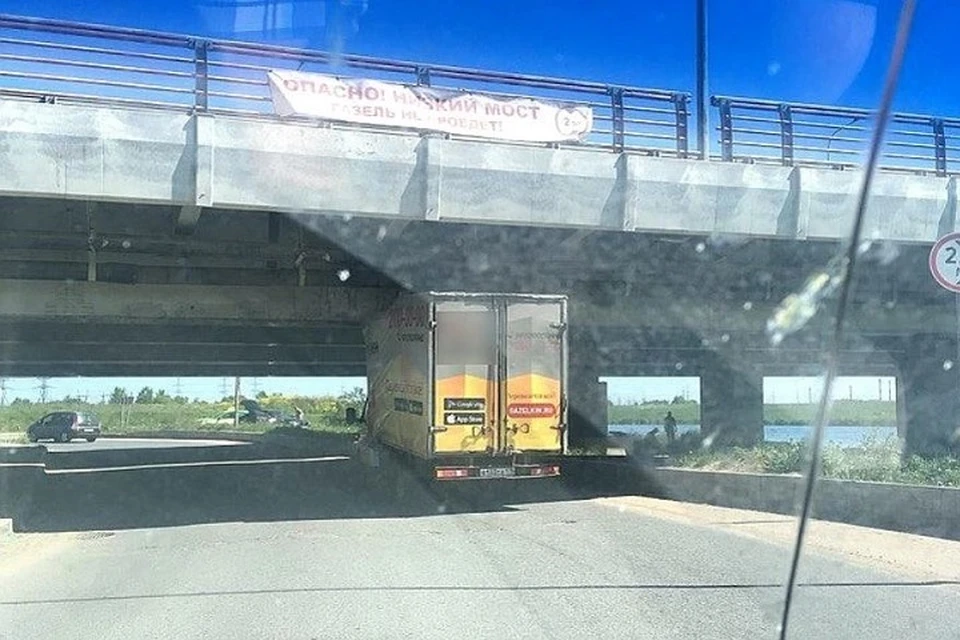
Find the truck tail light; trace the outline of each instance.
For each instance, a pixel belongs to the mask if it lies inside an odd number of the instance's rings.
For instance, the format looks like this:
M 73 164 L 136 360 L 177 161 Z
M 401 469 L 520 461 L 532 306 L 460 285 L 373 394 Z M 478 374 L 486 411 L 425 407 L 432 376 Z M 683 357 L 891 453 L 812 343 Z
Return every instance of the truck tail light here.
M 469 470 L 465 468 L 438 468 L 436 471 L 436 479 L 452 479 L 465 478 L 469 477 Z

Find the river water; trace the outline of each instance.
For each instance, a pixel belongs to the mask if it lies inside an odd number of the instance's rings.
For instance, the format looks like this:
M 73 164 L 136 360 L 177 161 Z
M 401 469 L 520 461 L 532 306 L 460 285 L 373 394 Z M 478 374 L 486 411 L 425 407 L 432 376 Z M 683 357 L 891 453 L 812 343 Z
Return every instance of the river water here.
M 843 447 L 857 446 L 870 442 L 883 442 L 897 436 L 896 427 L 890 426 L 827 426 L 825 433 L 825 442 Z M 764 440 L 768 442 L 782 442 L 803 441 L 810 437 L 813 428 L 809 425 L 765 425 L 764 430 Z M 643 435 L 657 427 L 663 435 L 663 425 L 627 424 L 611 424 L 608 431 L 612 434 L 617 432 L 632 435 Z M 699 431 L 699 425 L 691 424 L 678 424 L 677 429 L 678 434 Z

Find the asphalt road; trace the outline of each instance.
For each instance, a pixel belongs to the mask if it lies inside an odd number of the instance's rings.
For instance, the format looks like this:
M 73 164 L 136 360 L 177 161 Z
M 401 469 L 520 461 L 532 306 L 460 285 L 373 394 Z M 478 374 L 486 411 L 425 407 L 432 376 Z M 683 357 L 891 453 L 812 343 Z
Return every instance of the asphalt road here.
M 70 453 L 101 450 L 139 449 L 162 449 L 188 447 L 198 447 L 221 446 L 242 445 L 247 443 L 227 440 L 206 440 L 155 438 L 99 438 L 92 443 L 81 440 L 75 440 L 68 443 L 42 442 L 49 452 L 56 453 Z
M 63 475 L 30 513 L 20 514 L 21 527 L 34 531 L 66 531 L 0 538 L 0 638 L 98 639 L 159 638 L 417 638 L 460 639 L 481 638 L 774 638 L 790 547 L 735 533 L 736 521 L 725 527 L 681 522 L 616 503 L 617 499 L 575 499 L 564 486 L 528 483 L 462 486 L 441 494 L 402 482 L 385 490 L 366 487 L 349 462 L 267 464 L 262 468 L 187 470 L 165 477 L 161 471 Z M 957 638 L 960 633 L 960 587 L 882 571 L 856 561 L 812 551 L 804 562 L 790 638 Z

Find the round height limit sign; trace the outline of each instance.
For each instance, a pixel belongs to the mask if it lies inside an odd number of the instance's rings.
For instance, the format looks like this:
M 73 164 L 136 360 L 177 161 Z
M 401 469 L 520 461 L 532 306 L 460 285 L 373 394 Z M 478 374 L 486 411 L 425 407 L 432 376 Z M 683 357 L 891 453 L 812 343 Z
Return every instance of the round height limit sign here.
M 938 284 L 950 291 L 960 293 L 960 232 L 953 232 L 939 238 L 932 248 L 929 257 L 929 266 L 931 273 Z

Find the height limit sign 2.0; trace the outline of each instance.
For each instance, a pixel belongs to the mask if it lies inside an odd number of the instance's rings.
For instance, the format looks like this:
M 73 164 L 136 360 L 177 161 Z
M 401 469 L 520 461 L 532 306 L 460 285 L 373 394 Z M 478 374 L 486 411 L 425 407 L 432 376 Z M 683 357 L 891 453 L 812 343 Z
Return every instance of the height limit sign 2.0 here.
M 960 232 L 953 232 L 940 237 L 932 248 L 929 257 L 929 268 L 934 279 L 945 289 L 955 292 L 960 293 Z

